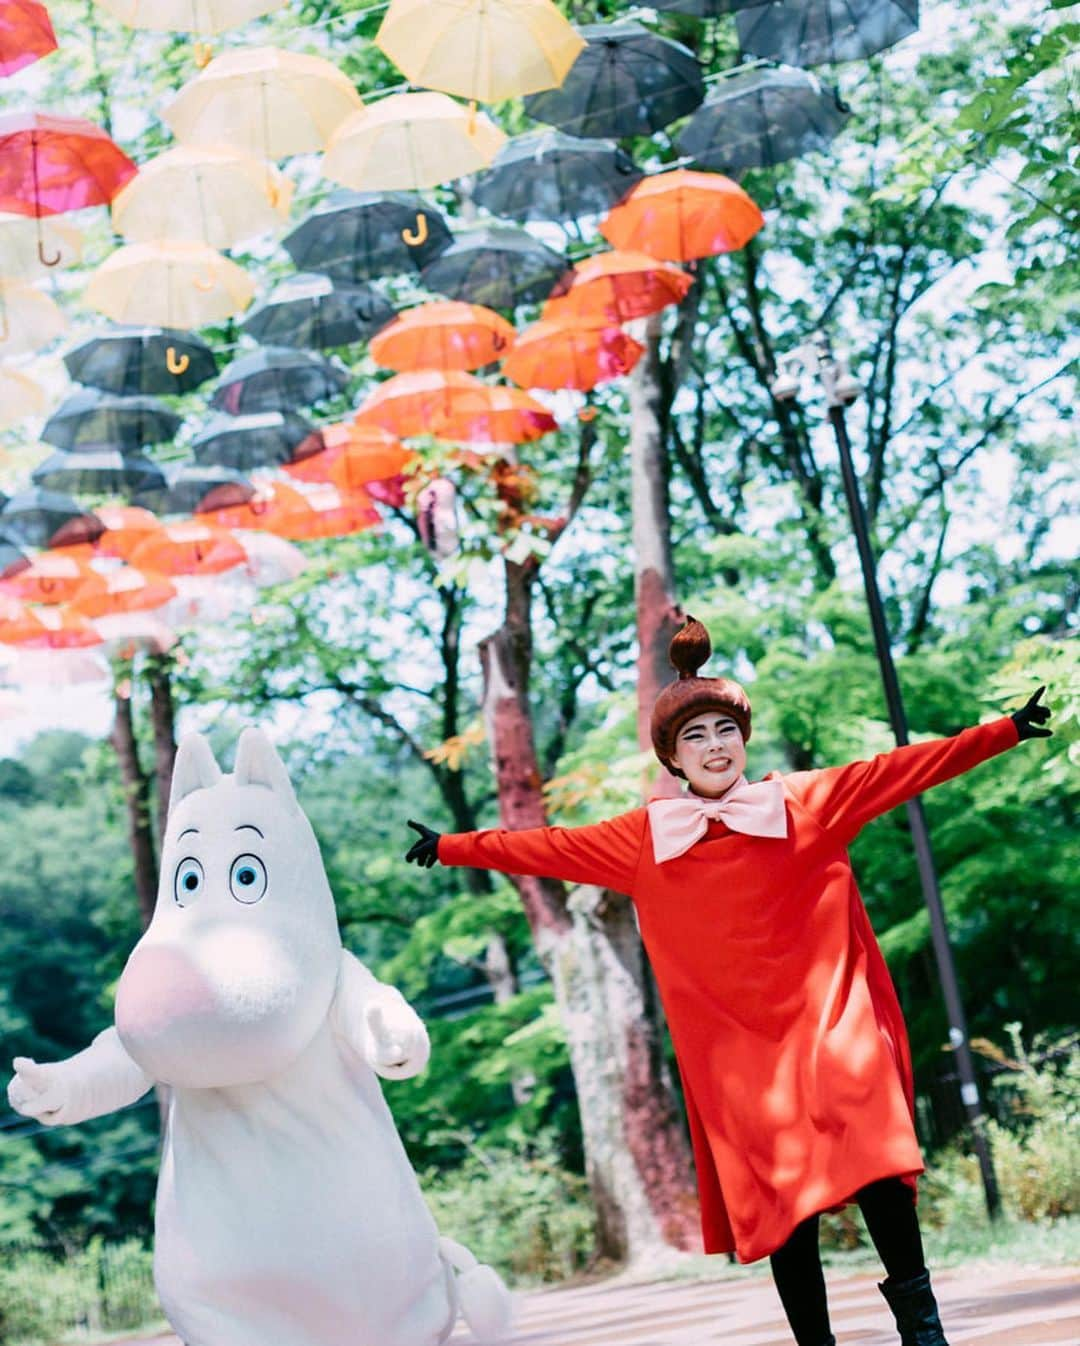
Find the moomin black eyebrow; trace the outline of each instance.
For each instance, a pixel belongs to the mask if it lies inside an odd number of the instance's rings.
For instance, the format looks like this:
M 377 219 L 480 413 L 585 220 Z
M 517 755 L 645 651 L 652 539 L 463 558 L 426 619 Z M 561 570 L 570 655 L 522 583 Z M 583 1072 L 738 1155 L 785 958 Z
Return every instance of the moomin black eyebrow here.
M 242 824 L 233 829 L 237 831 L 246 829 L 255 831 L 262 839 L 265 839 L 264 835 L 258 827 L 252 824 Z

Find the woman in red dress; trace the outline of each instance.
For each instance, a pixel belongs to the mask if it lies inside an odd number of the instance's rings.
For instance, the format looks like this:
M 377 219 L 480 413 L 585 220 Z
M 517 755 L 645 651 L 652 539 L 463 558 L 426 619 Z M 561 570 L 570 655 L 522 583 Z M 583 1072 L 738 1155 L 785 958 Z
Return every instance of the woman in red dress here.
M 692 617 L 671 643 L 671 659 L 680 676 L 656 698 L 651 735 L 660 763 L 689 783 L 688 791 L 591 826 L 441 834 L 410 820 L 419 835 L 406 859 L 544 876 L 613 889 L 631 896 L 664 1005 L 683 1084 L 694 1152 L 706 1252 L 735 1252 L 742 1263 L 768 1256 L 798 1346 L 833 1346 L 818 1248 L 819 1214 L 857 1201 L 888 1275 L 881 1288 L 897 1320 L 903 1346 L 946 1346 L 923 1255 L 914 1198 L 916 1177 L 924 1169 L 913 1125 L 913 1082 L 906 1030 L 897 997 L 854 880 L 846 849 L 865 823 L 924 790 L 968 770 L 1026 738 L 1046 736 L 1049 712 L 1036 693 L 1022 710 L 945 739 L 903 747 L 848 766 L 768 776 L 752 784 L 743 776 L 752 712 L 744 689 L 729 679 L 696 676 L 711 651 L 707 630 Z

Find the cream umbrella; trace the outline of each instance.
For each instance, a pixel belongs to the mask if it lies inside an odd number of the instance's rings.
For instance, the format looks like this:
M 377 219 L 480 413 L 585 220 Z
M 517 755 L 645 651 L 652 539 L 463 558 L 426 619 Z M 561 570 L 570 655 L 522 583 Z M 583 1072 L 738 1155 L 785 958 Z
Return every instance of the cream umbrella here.
M 213 36 L 281 8 L 286 0 L 96 0 L 98 6 L 129 26 L 145 30 L 188 32 L 204 36 Z
M 9 428 L 25 417 L 43 413 L 47 403 L 45 391 L 35 380 L 18 370 L 0 364 L 0 430 Z
M 385 191 L 427 188 L 453 180 L 490 164 L 507 138 L 490 119 L 440 93 L 423 92 L 392 95 L 350 116 L 333 134 L 323 161 L 323 172 L 329 178 L 353 189 L 369 191 Z
M 41 261 L 42 254 L 49 258 L 56 258 L 55 266 L 71 266 L 81 261 L 83 237 L 79 229 L 68 221 L 56 216 L 37 218 L 3 212 L 0 216 L 0 271 L 6 275 L 28 279 L 38 279 L 48 274 L 51 269 Z
M 218 56 L 182 88 L 166 108 L 162 116 L 180 141 L 190 144 L 226 144 L 263 160 L 322 150 L 337 125 L 363 105 L 352 83 L 336 66 L 323 59 L 270 47 L 237 49 Z
M 62 333 L 67 327 L 66 319 L 54 301 L 45 294 L 22 281 L 0 274 L 0 359 L 36 352 Z
M 255 287 L 252 278 L 238 266 L 203 243 L 162 241 L 127 245 L 117 250 L 94 272 L 84 292 L 84 302 L 119 323 L 191 330 L 239 314 L 251 302 Z
M 473 100 L 488 101 L 507 99 L 560 86 L 586 42 L 550 0 L 392 0 L 374 41 L 414 84 Z
M 220 249 L 276 228 L 288 217 L 294 186 L 276 167 L 226 146 L 195 146 L 179 145 L 140 166 L 139 173 L 115 197 L 111 207 L 115 229 L 131 242 L 152 242 L 163 239 L 195 241 Z

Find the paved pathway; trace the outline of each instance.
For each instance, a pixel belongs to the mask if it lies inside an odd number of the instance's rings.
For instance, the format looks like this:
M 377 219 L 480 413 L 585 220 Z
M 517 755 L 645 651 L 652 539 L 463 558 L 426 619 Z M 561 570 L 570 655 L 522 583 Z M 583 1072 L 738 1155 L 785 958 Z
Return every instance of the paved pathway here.
M 697 1282 L 628 1283 L 623 1277 L 580 1287 L 524 1292 L 519 1297 L 519 1318 L 511 1346 L 792 1346 L 771 1282 L 765 1276 Z M 1080 1346 L 1080 1268 L 1011 1269 L 993 1266 L 939 1272 L 934 1281 L 951 1346 Z M 838 1346 L 897 1346 L 897 1335 L 872 1277 L 830 1277 L 830 1308 Z M 126 1342 L 122 1346 L 180 1346 L 173 1336 Z M 464 1346 L 469 1334 L 460 1326 L 451 1341 Z

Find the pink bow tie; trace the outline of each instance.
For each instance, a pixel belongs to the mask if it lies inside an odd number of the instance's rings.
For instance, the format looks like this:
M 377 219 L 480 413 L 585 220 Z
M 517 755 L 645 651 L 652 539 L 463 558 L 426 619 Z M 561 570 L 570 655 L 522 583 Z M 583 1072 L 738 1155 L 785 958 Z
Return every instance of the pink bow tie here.
M 787 836 L 787 821 L 782 782 L 778 778 L 751 783 L 741 776 L 722 797 L 710 800 L 690 793 L 677 798 L 653 800 L 647 806 L 652 835 L 655 861 L 659 864 L 683 854 L 706 833 L 709 820 L 721 820 L 733 831 L 761 837 L 782 838 Z

